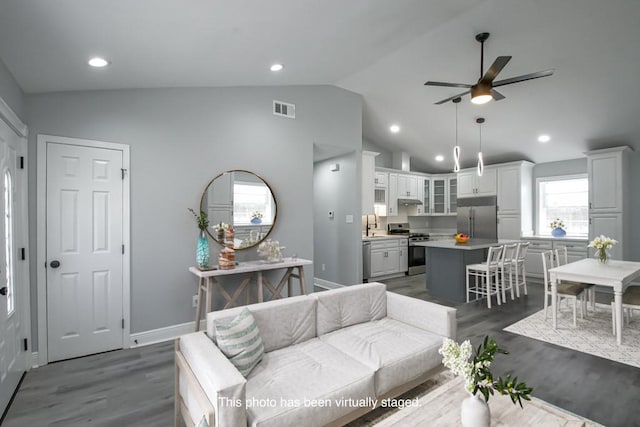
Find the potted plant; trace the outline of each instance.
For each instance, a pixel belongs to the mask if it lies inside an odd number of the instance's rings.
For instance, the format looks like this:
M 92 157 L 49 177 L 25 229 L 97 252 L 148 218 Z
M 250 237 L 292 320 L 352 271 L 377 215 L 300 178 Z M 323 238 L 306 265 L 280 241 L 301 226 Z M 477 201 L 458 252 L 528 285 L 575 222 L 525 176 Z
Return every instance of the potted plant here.
M 251 223 L 256 224 L 260 224 L 262 221 L 263 215 L 262 213 L 258 211 L 254 211 L 251 216 Z
M 465 388 L 471 395 L 463 401 L 461 409 L 461 420 L 463 426 L 490 426 L 490 412 L 487 403 L 490 397 L 496 391 L 501 395 L 509 395 L 513 403 L 518 403 L 522 408 L 522 400 L 531 400 L 530 396 L 533 389 L 524 382 L 518 382 L 517 377 L 512 378 L 511 374 L 501 377 L 494 378 L 490 368 L 496 354 L 508 354 L 507 350 L 499 348 L 493 337 L 486 336 L 482 344 L 478 346 L 475 355 L 471 361 L 468 360 L 474 352 L 469 339 L 460 344 L 450 339 L 445 338 L 439 352 L 443 357 L 443 363 L 453 374 L 463 377 L 465 381 Z M 485 399 L 480 398 L 480 393 Z
M 549 224 L 552 230 L 552 236 L 557 237 L 563 237 L 566 235 L 565 226 L 564 222 L 561 219 L 557 218 Z
M 198 239 L 196 254 L 196 260 L 197 266 L 201 269 L 207 269 L 209 266 L 210 256 L 209 247 L 206 230 L 209 225 L 208 214 L 204 211 L 201 210 L 198 215 L 193 209 L 189 208 L 187 209 L 192 213 L 196 220 L 197 225 L 200 231 Z

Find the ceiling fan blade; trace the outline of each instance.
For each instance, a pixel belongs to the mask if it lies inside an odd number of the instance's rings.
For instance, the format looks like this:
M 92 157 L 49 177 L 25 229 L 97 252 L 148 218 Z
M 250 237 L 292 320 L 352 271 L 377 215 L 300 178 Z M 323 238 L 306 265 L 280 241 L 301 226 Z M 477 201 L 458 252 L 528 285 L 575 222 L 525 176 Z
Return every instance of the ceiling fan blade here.
M 492 87 L 497 87 L 506 85 L 520 82 L 528 80 L 550 76 L 554 73 L 554 69 L 549 69 L 551 70 L 546 70 L 528 74 L 515 77 L 498 81 L 493 83 Z
M 433 81 L 429 81 L 424 84 L 424 85 L 431 86 L 450 87 L 471 88 L 472 85 L 466 84 L 457 83 L 437 82 Z
M 440 101 L 435 103 L 435 105 L 440 105 L 446 103 L 455 99 L 463 96 L 469 93 L 471 91 L 469 90 L 464 92 L 453 96 Z
M 481 82 L 486 83 L 491 83 L 497 76 L 510 60 L 513 57 L 509 56 L 498 56 L 494 62 L 481 79 Z
M 491 92 L 491 94 L 494 100 L 497 101 L 504 99 L 506 97 L 497 91 L 492 89 Z

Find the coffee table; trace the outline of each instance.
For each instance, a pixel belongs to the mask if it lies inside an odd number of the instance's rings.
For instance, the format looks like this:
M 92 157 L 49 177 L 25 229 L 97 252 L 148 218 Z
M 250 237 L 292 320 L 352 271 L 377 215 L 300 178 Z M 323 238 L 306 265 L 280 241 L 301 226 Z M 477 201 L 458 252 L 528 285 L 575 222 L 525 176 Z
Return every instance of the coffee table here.
M 395 427 L 418 426 L 442 427 L 461 426 L 460 419 L 460 413 L 461 403 L 468 395 L 464 388 L 464 381 L 458 377 L 451 380 L 418 399 L 418 404 L 399 411 L 375 424 L 375 427 Z M 523 409 L 518 405 L 514 405 L 508 396 L 494 395 L 488 400 L 492 418 L 491 423 L 492 427 L 503 426 L 548 426 L 603 427 L 602 425 L 559 408 L 536 398 L 523 402 Z

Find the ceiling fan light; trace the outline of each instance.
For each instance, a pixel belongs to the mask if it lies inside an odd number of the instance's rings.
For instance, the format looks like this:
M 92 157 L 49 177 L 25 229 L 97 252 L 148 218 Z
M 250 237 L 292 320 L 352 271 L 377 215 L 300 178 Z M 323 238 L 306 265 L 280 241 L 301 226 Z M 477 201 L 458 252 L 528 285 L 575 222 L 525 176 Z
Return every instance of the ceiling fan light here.
M 491 88 L 484 84 L 479 83 L 471 87 L 471 102 L 478 105 L 484 104 L 492 100 L 494 98 L 491 94 Z

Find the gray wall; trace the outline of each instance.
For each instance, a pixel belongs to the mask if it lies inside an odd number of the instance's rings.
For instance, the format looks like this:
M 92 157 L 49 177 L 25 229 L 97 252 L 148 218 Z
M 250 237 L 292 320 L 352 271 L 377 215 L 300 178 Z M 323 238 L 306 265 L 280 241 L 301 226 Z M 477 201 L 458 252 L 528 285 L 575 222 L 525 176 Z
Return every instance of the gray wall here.
M 330 86 L 289 87 L 164 89 L 74 92 L 26 96 L 26 110 L 30 129 L 29 150 L 31 233 L 30 257 L 36 259 L 36 241 L 44 236 L 36 236 L 36 137 L 41 133 L 129 144 L 131 148 L 131 258 L 132 274 L 131 293 L 132 333 L 193 321 L 192 297 L 196 288 L 196 280 L 186 269 L 193 264 L 198 230 L 187 207 L 197 208 L 203 188 L 209 180 L 224 170 L 247 169 L 259 174 L 272 186 L 278 205 L 278 219 L 271 237 L 287 247 L 285 256 L 295 252 L 300 258 L 313 259 L 313 142 L 361 150 L 361 129 L 362 103 L 360 95 Z M 273 99 L 296 103 L 296 120 L 274 116 L 271 112 Z M 36 336 L 36 266 L 34 261 L 31 272 L 32 288 L 33 336 Z M 256 257 L 255 249 L 238 253 L 239 259 Z M 344 184 L 359 189 L 360 180 Z M 313 267 L 305 270 L 311 284 Z M 214 243 L 212 257 L 217 256 L 217 247 Z
M 362 150 L 376 152 L 381 153 L 375 157 L 375 167 L 381 167 L 392 168 L 392 151 L 375 144 L 369 140 L 363 139 L 362 144 Z
M 315 274 L 317 278 L 344 285 L 350 285 L 362 282 L 361 219 L 361 191 L 360 186 L 355 186 L 351 183 L 361 181 L 361 153 L 359 149 L 355 152 L 314 163 L 314 252 Z M 339 171 L 331 171 L 331 164 L 339 164 Z M 352 223 L 346 223 L 346 215 L 350 215 L 354 218 Z M 334 218 L 330 219 L 328 215 L 329 210 L 334 212 Z M 324 263 L 325 269 L 321 269 Z
M 22 90 L 17 83 L 13 76 L 6 67 L 0 58 L 0 98 L 4 100 L 15 113 L 20 117 L 23 122 L 25 121 L 24 108 L 24 96 Z

